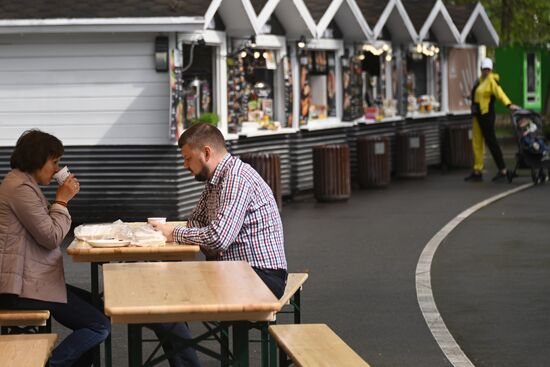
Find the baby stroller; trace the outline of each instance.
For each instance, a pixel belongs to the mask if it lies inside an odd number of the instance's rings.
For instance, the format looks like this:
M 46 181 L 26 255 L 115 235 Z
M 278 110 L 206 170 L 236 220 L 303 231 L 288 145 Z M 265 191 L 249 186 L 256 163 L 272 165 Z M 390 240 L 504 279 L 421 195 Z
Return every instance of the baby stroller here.
M 535 137 L 535 139 L 542 139 L 542 120 L 540 115 L 532 110 L 521 109 L 512 113 L 512 123 L 514 134 L 518 148 L 516 155 L 516 164 L 509 181 L 511 182 L 514 177 L 517 177 L 516 172 L 518 168 L 530 168 L 532 180 L 534 184 L 544 183 L 548 173 L 550 176 L 550 161 L 539 152 L 531 148 L 527 147 L 524 136 L 529 133 L 529 137 Z M 526 123 L 531 125 L 531 130 L 526 132 Z M 544 148 L 545 146 L 544 140 L 539 140 Z M 539 144 L 535 142 L 535 147 L 538 149 Z

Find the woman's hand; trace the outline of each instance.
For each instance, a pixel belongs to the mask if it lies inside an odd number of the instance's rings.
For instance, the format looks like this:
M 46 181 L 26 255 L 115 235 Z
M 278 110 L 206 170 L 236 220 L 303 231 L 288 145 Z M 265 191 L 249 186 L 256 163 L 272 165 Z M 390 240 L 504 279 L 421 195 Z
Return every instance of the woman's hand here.
M 174 242 L 173 233 L 175 227 L 174 225 L 166 224 L 155 221 L 150 221 L 149 223 L 154 229 L 159 231 L 165 236 L 167 240 L 165 241 L 170 242 Z
M 58 187 L 56 195 L 56 201 L 59 201 L 67 203 L 80 191 L 80 184 L 74 175 L 75 174 L 70 174 L 68 178 L 64 182 L 63 184 Z

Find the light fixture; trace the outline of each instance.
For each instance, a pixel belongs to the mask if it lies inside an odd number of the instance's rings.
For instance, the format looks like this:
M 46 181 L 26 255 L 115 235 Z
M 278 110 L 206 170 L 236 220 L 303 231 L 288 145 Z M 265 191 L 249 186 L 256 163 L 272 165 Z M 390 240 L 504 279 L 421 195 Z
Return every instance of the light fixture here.
M 240 57 L 243 58 L 245 58 L 247 55 L 247 51 L 243 49 L 240 53 Z
M 298 42 L 297 43 L 297 47 L 301 49 L 305 48 L 306 44 L 306 41 L 304 36 L 301 36 Z
M 264 59 L 268 59 L 269 55 L 270 54 L 266 51 L 264 51 L 262 55 Z
M 168 71 L 168 54 L 169 48 L 168 46 L 169 42 L 168 37 L 164 36 L 159 36 L 155 38 L 155 49 L 154 53 L 155 61 L 155 70 L 158 72 L 163 72 Z
M 358 55 L 358 59 L 362 61 L 366 58 L 365 57 L 364 53 L 362 53 Z
M 391 62 L 392 58 L 393 57 L 389 54 L 387 54 L 385 58 L 385 59 L 387 62 Z
M 252 35 L 250 38 L 250 45 L 253 49 L 254 48 L 258 45 L 256 43 L 256 39 L 255 35 Z
M 260 57 L 260 53 L 259 51 L 255 51 L 253 55 L 255 59 L 258 59 Z

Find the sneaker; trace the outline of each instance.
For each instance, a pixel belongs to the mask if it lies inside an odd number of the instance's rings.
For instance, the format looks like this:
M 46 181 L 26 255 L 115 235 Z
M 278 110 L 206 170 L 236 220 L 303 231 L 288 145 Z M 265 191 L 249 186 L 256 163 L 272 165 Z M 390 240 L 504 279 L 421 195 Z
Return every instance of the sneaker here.
M 481 172 L 471 172 L 468 176 L 464 178 L 464 181 L 469 182 L 479 182 L 483 181 L 483 177 Z
M 512 172 L 508 171 L 505 173 L 499 172 L 492 178 L 492 182 L 511 182 L 513 177 L 511 176 L 513 176 Z

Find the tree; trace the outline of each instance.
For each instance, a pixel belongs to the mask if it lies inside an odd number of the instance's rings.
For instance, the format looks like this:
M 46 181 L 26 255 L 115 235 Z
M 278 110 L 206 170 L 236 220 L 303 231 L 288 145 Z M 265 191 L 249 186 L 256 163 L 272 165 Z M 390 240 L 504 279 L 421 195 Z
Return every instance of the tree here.
M 527 44 L 545 44 L 550 42 L 550 0 L 480 0 L 485 9 L 500 37 L 501 45 L 505 46 L 516 43 Z M 460 5 L 476 3 L 476 1 L 468 0 L 447 0 L 446 3 L 456 5 Z

